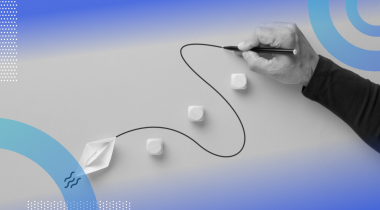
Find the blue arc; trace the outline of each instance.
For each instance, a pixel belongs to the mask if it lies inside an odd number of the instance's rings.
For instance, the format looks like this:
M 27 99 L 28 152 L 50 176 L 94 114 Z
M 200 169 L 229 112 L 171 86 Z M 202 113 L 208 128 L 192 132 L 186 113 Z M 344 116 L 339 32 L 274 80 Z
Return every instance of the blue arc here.
M 80 183 L 72 188 L 65 188 L 66 183 L 64 181 L 70 174 L 71 172 L 76 170 L 79 164 L 69 151 L 54 139 L 45 133 L 33 127 L 26 124 L 11 120 L 0 118 L 0 149 L 3 149 L 15 152 L 29 158 L 43 168 L 53 179 L 59 188 L 67 204 L 68 204 L 74 201 L 90 202 L 94 204 L 92 209 L 98 210 L 97 201 L 93 190 L 91 184 L 86 176 L 81 176 Z M 72 210 L 74 208 L 68 205 L 68 209 Z
M 380 26 L 372 25 L 363 20 L 359 14 L 357 4 L 358 4 L 358 0 L 347 0 L 346 3 L 346 8 L 347 14 L 351 23 L 352 23 L 355 28 L 364 34 L 375 37 L 380 37 Z
M 309 15 L 312 26 L 315 33 L 321 43 L 327 51 L 337 59 L 346 64 L 352 67 L 359 69 L 370 71 L 380 71 L 380 51 L 375 51 L 363 49 L 355 46 L 350 43 L 343 38 L 336 29 L 331 18 L 329 8 L 329 0 L 309 0 L 308 5 Z

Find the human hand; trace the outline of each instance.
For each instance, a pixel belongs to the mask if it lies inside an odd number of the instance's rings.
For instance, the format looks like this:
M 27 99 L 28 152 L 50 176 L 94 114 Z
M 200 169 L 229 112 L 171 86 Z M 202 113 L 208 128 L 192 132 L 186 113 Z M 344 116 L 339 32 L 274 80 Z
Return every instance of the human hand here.
M 313 74 L 318 62 L 319 57 L 313 49 L 305 37 L 299 29 L 294 23 L 267 23 L 256 28 L 251 38 L 239 44 L 238 48 L 242 51 L 242 55 L 248 63 L 250 69 L 256 72 L 270 77 L 284 84 L 300 84 L 307 86 L 308 83 Z M 277 53 L 272 53 L 269 59 L 262 57 L 257 53 L 249 50 L 254 47 L 267 47 L 291 49 L 297 49 L 297 55 L 288 55 Z

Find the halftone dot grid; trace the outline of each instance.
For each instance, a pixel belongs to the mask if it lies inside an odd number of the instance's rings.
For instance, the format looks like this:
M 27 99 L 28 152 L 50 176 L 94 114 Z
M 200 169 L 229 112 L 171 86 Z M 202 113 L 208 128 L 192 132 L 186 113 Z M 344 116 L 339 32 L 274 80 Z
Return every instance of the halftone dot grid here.
M 130 210 L 131 206 L 130 202 L 126 201 L 98 201 L 96 207 L 96 201 L 66 201 L 68 202 L 62 201 L 27 201 L 27 210 L 98 210 Z
M 16 1 L 0 1 L 0 49 L 1 47 L 0 54 L 0 82 L 17 82 L 17 15 L 17 5 Z

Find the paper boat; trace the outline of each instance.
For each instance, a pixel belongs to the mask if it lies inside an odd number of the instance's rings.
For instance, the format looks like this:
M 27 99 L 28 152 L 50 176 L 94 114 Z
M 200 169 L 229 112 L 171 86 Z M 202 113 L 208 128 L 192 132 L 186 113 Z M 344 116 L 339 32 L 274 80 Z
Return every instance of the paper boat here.
M 94 172 L 105 168 L 109 165 L 112 155 L 115 143 L 116 137 L 111 137 L 113 138 L 109 138 L 92 142 L 87 143 L 82 154 L 76 174 L 76 176 L 80 176 Z M 83 170 L 83 171 L 79 168 L 80 166 Z

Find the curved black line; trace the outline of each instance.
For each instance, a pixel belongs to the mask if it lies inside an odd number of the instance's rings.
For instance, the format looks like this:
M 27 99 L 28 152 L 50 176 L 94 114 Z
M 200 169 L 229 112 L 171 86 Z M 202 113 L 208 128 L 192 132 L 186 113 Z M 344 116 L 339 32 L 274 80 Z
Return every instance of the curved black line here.
M 65 178 L 64 182 L 66 182 L 66 180 L 71 178 L 73 174 L 74 172 L 75 174 L 74 170 L 73 172 L 71 172 L 70 176 L 66 178 Z
M 194 43 L 192 44 L 187 44 L 181 47 L 180 52 L 180 54 L 183 60 L 190 69 L 203 81 L 217 93 L 229 106 L 237 117 L 239 121 L 242 128 L 244 137 L 243 144 L 240 150 L 234 154 L 230 155 L 219 155 L 212 152 L 208 150 L 199 144 L 199 143 L 189 136 L 177 130 L 171 128 L 158 126 L 151 126 L 136 128 L 122 133 L 116 136 L 116 138 L 128 133 L 131 132 L 144 129 L 149 129 L 154 128 L 170 130 L 178 133 L 190 139 L 205 151 L 215 156 L 224 158 L 228 158 L 233 157 L 239 154 L 244 149 L 246 141 L 246 135 L 244 127 L 242 122 L 239 116 L 235 110 L 230 103 L 226 100 L 224 96 L 219 92 L 210 84 L 204 79 L 194 70 L 192 68 L 187 62 L 184 58 L 182 52 L 183 48 L 194 45 L 205 46 L 215 47 L 218 48 L 223 48 L 220 46 L 212 45 L 208 44 Z
M 72 180 L 68 182 L 66 187 L 64 188 L 67 188 L 71 182 L 72 182 L 76 179 L 75 178 L 74 176 L 73 180 Z
M 76 185 L 77 185 L 79 181 L 81 178 L 78 178 L 76 182 L 77 183 L 72 184 L 70 188 L 71 188 Z

